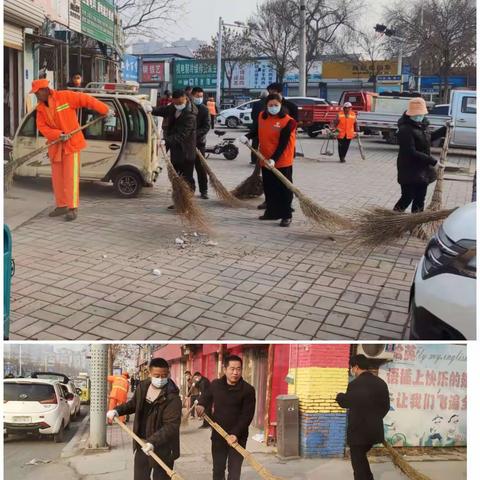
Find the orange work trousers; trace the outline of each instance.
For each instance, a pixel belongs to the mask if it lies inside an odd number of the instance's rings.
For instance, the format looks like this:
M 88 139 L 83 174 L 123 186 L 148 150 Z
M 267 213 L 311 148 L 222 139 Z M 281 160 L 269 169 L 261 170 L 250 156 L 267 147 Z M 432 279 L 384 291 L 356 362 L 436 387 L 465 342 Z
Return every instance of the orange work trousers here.
M 51 161 L 52 177 L 52 184 L 57 208 L 67 207 L 70 209 L 76 209 L 79 205 L 79 186 L 80 164 L 80 153 L 76 152 L 69 154 L 62 151 L 61 156 L 61 161 L 56 161 L 57 159 Z
M 116 406 L 124 402 L 119 402 L 117 398 L 111 397 L 109 399 L 109 405 L 108 410 L 114 410 Z M 125 415 L 118 418 L 120 422 L 125 423 L 126 419 Z M 107 422 L 110 424 L 114 423 L 110 420 Z

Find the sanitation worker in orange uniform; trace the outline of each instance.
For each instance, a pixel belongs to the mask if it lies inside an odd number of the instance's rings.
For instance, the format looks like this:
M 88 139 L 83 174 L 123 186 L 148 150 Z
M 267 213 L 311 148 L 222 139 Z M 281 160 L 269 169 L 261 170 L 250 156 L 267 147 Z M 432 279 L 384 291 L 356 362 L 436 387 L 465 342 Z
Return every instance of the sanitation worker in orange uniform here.
M 269 166 L 277 168 L 288 180 L 292 181 L 293 165 L 295 153 L 296 133 L 297 123 L 291 116 L 287 114 L 280 95 L 276 93 L 267 95 L 265 108 L 258 118 L 258 127 L 256 132 L 254 128 L 246 135 L 239 138 L 240 142 L 245 143 L 258 136 L 259 144 L 259 150 L 265 158 Z M 264 215 L 260 216 L 259 220 L 281 220 L 279 225 L 283 227 L 289 227 L 291 223 L 293 194 L 272 172 L 267 166 L 262 165 L 262 178 L 265 196 L 266 209 Z
M 114 112 L 106 104 L 87 94 L 68 90 L 57 91 L 50 88 L 48 79 L 33 80 L 31 93 L 36 95 L 38 102 L 36 109 L 36 120 L 38 129 L 49 143 L 60 138 L 61 142 L 51 146 L 48 151 L 52 170 L 52 183 L 56 204 L 56 208 L 49 214 L 50 218 L 65 215 L 66 220 L 71 221 L 77 219 L 79 202 L 80 151 L 87 146 L 82 132 L 70 133 L 79 128 L 76 109 L 84 107 L 96 111 L 102 115 L 113 116 Z
M 338 114 L 336 119 L 334 122 L 334 128 L 336 128 L 338 132 L 337 136 L 339 157 L 341 163 L 345 163 L 345 158 L 349 148 L 352 139 L 356 137 L 358 130 L 356 115 L 352 108 L 352 104 L 349 102 L 345 102 L 343 106 L 343 111 Z
M 112 383 L 112 388 L 109 397 L 109 406 L 108 410 L 114 410 L 116 406 L 122 404 L 126 403 L 128 394 L 129 386 L 129 376 L 127 372 L 123 372 L 121 376 L 110 375 L 107 379 L 109 383 Z M 125 416 L 118 418 L 123 423 L 125 423 Z M 111 424 L 111 421 L 108 422 Z

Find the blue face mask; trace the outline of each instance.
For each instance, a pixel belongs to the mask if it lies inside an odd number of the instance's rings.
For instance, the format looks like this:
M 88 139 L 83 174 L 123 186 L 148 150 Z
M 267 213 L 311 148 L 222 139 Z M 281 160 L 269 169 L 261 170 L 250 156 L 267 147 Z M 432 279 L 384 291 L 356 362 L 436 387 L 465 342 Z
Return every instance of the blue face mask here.
M 414 121 L 419 123 L 423 121 L 424 117 L 424 115 L 417 115 L 409 117 Z
M 176 110 L 180 111 L 184 109 L 186 106 L 186 104 L 182 104 L 180 105 L 175 105 Z
M 276 115 L 280 112 L 281 108 L 280 104 L 279 106 L 275 105 L 276 106 L 269 106 L 268 108 L 268 112 L 272 115 Z
M 203 98 L 201 97 L 198 98 L 196 97 L 193 98 L 193 103 L 196 105 L 201 105 L 203 102 Z

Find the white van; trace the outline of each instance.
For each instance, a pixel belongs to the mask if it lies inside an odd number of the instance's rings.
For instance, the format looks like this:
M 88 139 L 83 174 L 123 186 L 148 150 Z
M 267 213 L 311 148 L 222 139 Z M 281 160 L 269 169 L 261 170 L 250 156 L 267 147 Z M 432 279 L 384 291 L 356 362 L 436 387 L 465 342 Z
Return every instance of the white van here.
M 115 117 L 105 119 L 82 131 L 88 144 L 80 155 L 81 163 L 80 180 L 112 182 L 118 194 L 123 197 L 135 197 L 143 187 L 152 187 L 160 172 L 158 156 L 158 137 L 157 128 L 149 109 L 150 104 L 146 95 L 141 95 L 132 89 L 130 84 L 100 83 L 88 88 L 77 90 L 90 94 L 105 103 L 115 111 Z M 25 117 L 19 127 L 14 138 L 12 155 L 14 159 L 27 154 L 45 145 L 45 139 L 36 127 L 36 110 Z M 50 162 L 46 152 L 31 159 L 16 170 L 16 175 L 32 177 L 51 177 Z M 85 108 L 78 111 L 80 125 L 85 125 L 100 114 Z

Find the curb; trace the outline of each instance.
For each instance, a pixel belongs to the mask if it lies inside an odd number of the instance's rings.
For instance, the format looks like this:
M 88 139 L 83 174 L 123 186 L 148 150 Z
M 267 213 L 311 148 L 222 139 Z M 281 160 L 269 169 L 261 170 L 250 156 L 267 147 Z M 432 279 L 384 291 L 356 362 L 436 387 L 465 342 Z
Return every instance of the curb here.
M 88 428 L 90 415 L 87 414 L 81 423 L 77 431 L 70 441 L 66 444 L 61 453 L 60 458 L 68 458 L 77 455 L 83 448 L 82 443 L 84 439 L 85 434 Z

